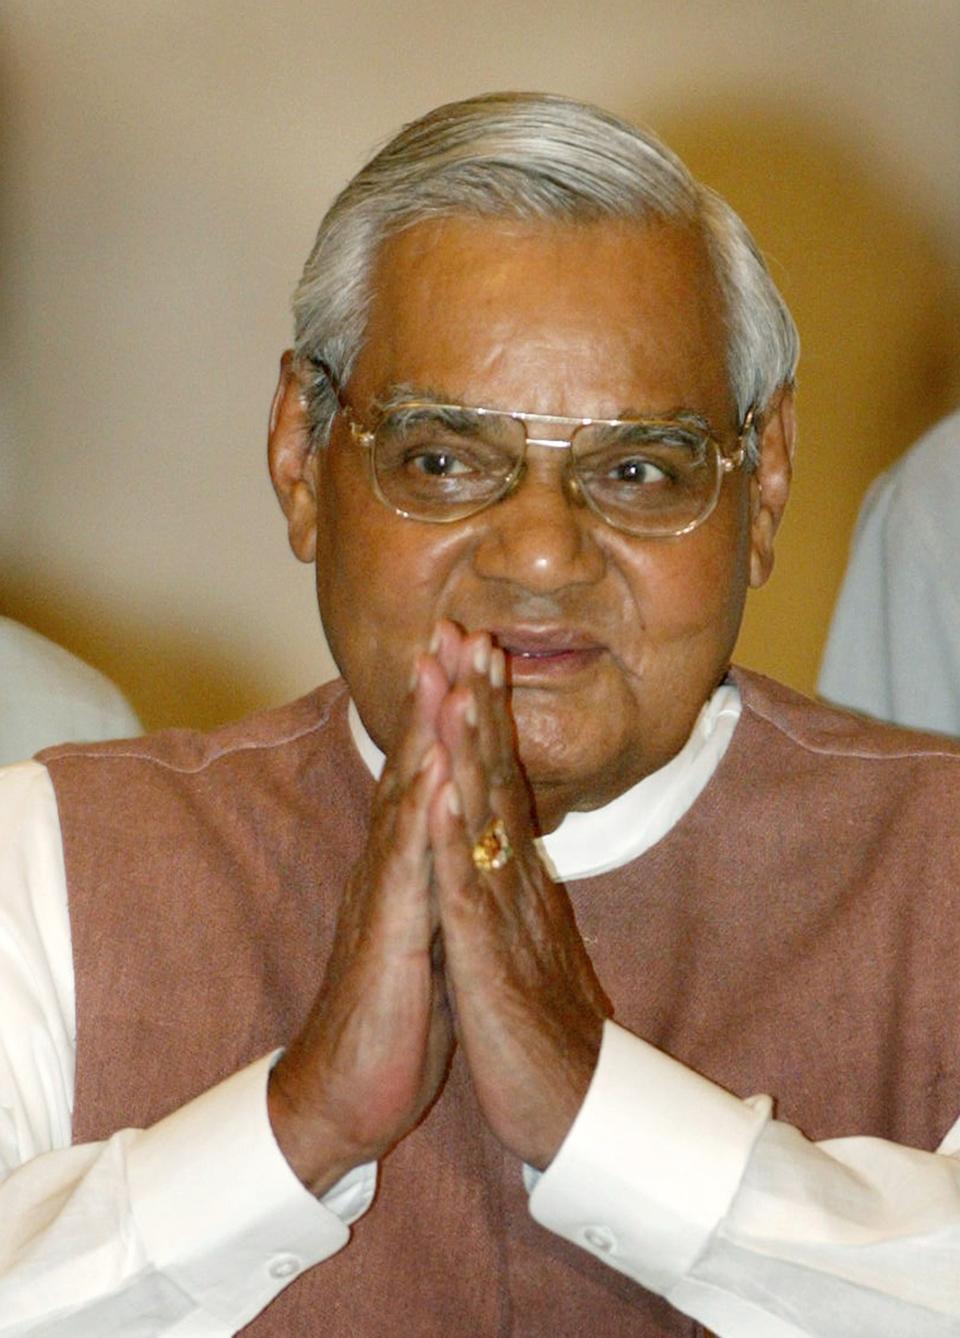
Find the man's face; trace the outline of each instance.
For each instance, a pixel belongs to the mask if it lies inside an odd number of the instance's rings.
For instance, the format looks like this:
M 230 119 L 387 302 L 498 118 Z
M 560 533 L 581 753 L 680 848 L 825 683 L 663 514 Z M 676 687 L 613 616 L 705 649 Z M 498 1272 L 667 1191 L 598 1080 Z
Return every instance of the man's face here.
M 413 521 L 390 512 L 371 491 L 362 456 L 340 415 L 328 448 L 316 456 L 318 597 L 328 641 L 372 738 L 389 753 L 415 655 L 428 644 L 436 619 L 450 618 L 469 630 L 489 629 L 506 652 L 520 752 L 546 827 L 570 808 L 595 808 L 666 762 L 683 745 L 701 706 L 725 671 L 738 629 L 749 577 L 749 485 L 741 470 L 727 477 L 715 512 L 698 530 L 676 539 L 643 539 L 616 531 L 566 494 L 561 484 L 566 452 L 530 446 L 527 473 L 515 493 L 476 516 L 448 525 Z M 690 231 L 667 225 L 528 223 L 457 218 L 416 225 L 384 246 L 374 276 L 374 298 L 364 346 L 343 397 L 363 423 L 372 422 L 375 404 L 401 385 L 448 402 L 571 416 L 672 415 L 683 410 L 697 412 L 731 448 L 737 429 L 727 380 L 722 305 L 701 241 Z

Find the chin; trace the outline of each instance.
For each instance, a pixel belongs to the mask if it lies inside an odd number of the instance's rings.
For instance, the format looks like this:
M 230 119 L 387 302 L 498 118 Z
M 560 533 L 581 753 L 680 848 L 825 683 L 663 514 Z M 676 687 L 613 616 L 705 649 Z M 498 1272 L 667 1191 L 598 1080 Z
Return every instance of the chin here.
M 573 793 L 583 792 L 586 798 L 594 786 L 598 776 L 617 772 L 616 756 L 609 739 L 599 740 L 584 736 L 582 717 L 578 727 L 571 725 L 564 727 L 565 722 L 538 718 L 528 724 L 521 720 L 517 722 L 518 754 L 528 782 L 533 789 L 561 787 Z

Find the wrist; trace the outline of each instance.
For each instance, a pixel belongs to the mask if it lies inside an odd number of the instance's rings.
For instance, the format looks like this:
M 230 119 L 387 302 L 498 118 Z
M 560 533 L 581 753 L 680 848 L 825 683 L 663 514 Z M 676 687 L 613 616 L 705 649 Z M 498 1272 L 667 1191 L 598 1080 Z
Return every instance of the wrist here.
M 283 1155 L 293 1171 L 308 1190 L 319 1198 L 356 1167 L 379 1159 L 382 1150 L 360 1147 L 354 1140 L 344 1137 L 332 1122 L 317 1113 L 317 1106 L 305 1100 L 300 1086 L 291 1076 L 281 1059 L 271 1072 L 267 1090 L 267 1110 L 274 1137 Z

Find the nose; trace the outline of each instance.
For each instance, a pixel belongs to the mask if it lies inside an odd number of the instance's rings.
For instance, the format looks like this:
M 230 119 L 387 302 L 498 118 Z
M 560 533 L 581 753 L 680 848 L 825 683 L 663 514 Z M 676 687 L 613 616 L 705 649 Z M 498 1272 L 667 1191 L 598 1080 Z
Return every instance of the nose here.
M 603 523 L 584 505 L 575 481 L 566 473 L 567 453 L 545 448 L 528 448 L 525 472 L 513 493 L 476 517 L 480 536 L 474 550 L 474 569 L 484 579 L 508 582 L 537 594 L 552 594 L 571 586 L 589 585 L 602 579 L 607 560 L 596 529 Z

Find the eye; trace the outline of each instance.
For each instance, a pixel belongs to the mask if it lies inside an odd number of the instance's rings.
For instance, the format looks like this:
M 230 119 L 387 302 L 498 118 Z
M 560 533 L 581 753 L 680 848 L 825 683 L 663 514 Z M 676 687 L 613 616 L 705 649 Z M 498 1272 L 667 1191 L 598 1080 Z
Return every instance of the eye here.
M 618 461 L 609 471 L 609 477 L 618 482 L 637 484 L 652 484 L 668 480 L 668 476 L 666 470 L 649 459 L 641 457 L 631 457 Z
M 447 478 L 459 476 L 469 472 L 469 466 L 455 454 L 449 450 L 435 449 L 428 450 L 420 449 L 407 452 L 405 459 L 406 467 L 421 474 L 437 478 Z

